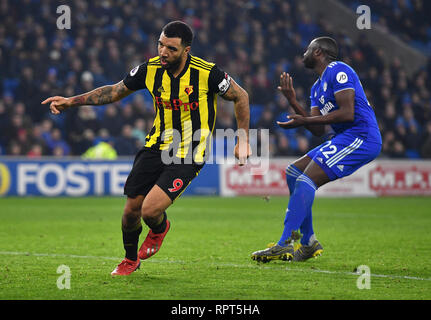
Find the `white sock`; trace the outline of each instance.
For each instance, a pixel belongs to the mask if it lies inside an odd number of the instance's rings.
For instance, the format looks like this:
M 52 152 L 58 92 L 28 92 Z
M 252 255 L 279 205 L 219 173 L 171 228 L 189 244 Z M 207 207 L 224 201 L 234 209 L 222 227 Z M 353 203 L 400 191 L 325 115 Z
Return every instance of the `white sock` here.
M 314 234 L 312 234 L 309 239 L 308 245 L 310 246 L 315 240 L 317 240 Z

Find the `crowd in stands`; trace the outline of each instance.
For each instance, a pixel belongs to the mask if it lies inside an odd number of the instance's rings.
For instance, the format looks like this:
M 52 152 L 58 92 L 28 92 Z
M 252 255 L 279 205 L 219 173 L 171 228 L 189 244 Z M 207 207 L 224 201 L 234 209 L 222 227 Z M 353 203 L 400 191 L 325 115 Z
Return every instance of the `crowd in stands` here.
M 381 157 L 396 158 L 431 158 L 431 94 L 430 64 L 409 78 L 402 64 L 396 57 L 391 61 L 385 61 L 380 49 L 372 47 L 364 36 L 357 42 L 341 31 L 333 30 L 327 22 L 312 20 L 304 4 L 299 0 L 288 1 L 224 0 L 201 1 L 197 0 L 102 0 L 89 1 L 77 0 L 70 3 L 72 21 L 70 29 L 59 30 L 56 25 L 56 4 L 46 0 L 0 0 L 0 111 L 0 155 L 36 157 L 45 156 L 81 156 L 102 141 L 119 156 L 132 156 L 145 142 L 145 137 L 152 126 L 154 111 L 150 96 L 143 91 L 139 91 L 116 103 L 98 107 L 85 106 L 71 109 L 57 116 L 50 115 L 48 107 L 39 103 L 52 95 L 73 96 L 107 84 L 112 84 L 122 80 L 129 70 L 157 54 L 157 41 L 162 27 L 169 21 L 182 20 L 191 25 L 195 33 L 192 54 L 216 63 L 246 89 L 250 96 L 251 128 L 270 129 L 270 156 L 299 156 L 321 142 L 321 138 L 314 138 L 306 129 L 284 130 L 275 125 L 277 120 L 285 120 L 291 109 L 286 100 L 277 90 L 280 73 L 286 71 L 293 76 L 298 100 L 304 107 L 309 105 L 309 91 L 317 76 L 302 66 L 302 55 L 310 40 L 319 35 L 332 35 L 340 44 L 340 59 L 351 65 L 358 73 L 370 102 L 375 109 L 384 141 Z M 218 98 L 216 129 L 236 128 L 232 103 Z M 389 27 L 393 21 L 388 13 L 385 21 Z M 377 1 L 386 10 L 385 5 L 394 1 Z M 431 39 L 421 36 L 420 40 L 429 44 Z M 416 20 L 411 20 L 412 28 L 417 24 Z M 414 0 L 397 2 L 418 3 Z M 410 32 L 402 27 L 401 31 Z
M 431 57 L 431 20 L 428 18 L 431 11 L 431 2 L 424 0 L 348 0 L 349 5 L 354 11 L 360 5 L 365 5 L 369 6 L 372 14 L 373 21 L 377 23 L 381 29 L 389 33 L 395 34 L 406 43 L 424 52 Z

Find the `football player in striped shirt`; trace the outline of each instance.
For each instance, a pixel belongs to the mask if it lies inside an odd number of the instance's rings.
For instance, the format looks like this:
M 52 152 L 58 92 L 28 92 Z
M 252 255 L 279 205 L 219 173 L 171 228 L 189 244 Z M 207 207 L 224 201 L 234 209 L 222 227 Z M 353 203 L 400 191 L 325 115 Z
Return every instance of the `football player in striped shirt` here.
M 296 113 L 288 116 L 288 122 L 277 122 L 280 127 L 288 129 L 304 126 L 315 135 L 322 136 L 325 131 L 325 125 L 330 125 L 335 133 L 333 138 L 310 151 L 304 156 L 288 166 L 286 170 L 286 178 L 290 193 L 290 198 L 284 223 L 284 230 L 278 243 L 266 249 L 252 253 L 252 259 L 265 262 L 275 259 L 303 261 L 321 254 L 323 250 L 322 246 L 315 236 L 312 224 L 312 206 L 316 190 L 323 185 L 331 181 L 350 175 L 364 165 L 375 159 L 380 153 L 382 142 L 381 136 L 373 108 L 368 102 L 358 75 L 351 67 L 341 61 L 337 61 L 338 51 L 338 46 L 335 40 L 329 37 L 321 37 L 313 40 L 309 45 L 303 57 L 304 66 L 313 70 L 320 76 L 311 88 L 311 110 L 310 114 L 297 102 L 292 77 L 286 73 L 281 74 L 279 89 L 285 96 Z M 298 236 L 298 228 L 302 234 L 299 248 L 294 248 L 293 242 Z
M 198 175 L 210 153 L 209 146 L 216 119 L 217 95 L 234 103 L 234 108 L 239 134 L 234 153 L 239 160 L 239 165 L 243 165 L 251 152 L 248 142 L 249 118 L 249 103 L 248 94 L 227 74 L 216 65 L 190 54 L 193 32 L 188 25 L 180 21 L 174 21 L 164 26 L 158 41 L 158 56 L 132 69 L 123 80 L 113 85 L 104 86 L 72 98 L 52 97 L 47 99 L 42 103 L 50 103 L 51 112 L 55 115 L 70 107 L 85 105 L 103 105 L 117 101 L 138 90 L 145 89 L 152 95 L 156 115 L 153 127 L 147 136 L 145 145 L 136 155 L 132 169 L 125 183 L 124 192 L 127 197 L 122 219 L 123 242 L 125 251 L 125 259 L 113 270 L 112 275 L 128 275 L 140 267 L 140 260 L 147 259 L 159 251 L 164 238 L 170 227 L 170 222 L 167 218 L 166 210 L 184 191 L 193 179 Z M 142 230 L 141 218 L 150 229 L 146 238 L 138 251 L 139 236 Z

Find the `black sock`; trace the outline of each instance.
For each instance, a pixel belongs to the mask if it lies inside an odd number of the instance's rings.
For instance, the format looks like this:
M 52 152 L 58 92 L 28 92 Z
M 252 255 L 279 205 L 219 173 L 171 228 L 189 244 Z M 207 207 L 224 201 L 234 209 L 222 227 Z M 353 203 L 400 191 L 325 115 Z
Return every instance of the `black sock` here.
M 151 221 L 149 225 L 147 222 L 147 224 L 152 231 L 153 233 L 158 234 L 162 233 L 166 230 L 167 224 L 166 219 L 167 221 L 167 216 L 166 212 L 163 212 L 163 219 L 161 223 L 157 225 L 151 225 Z
M 125 257 L 128 259 L 135 261 L 137 260 L 137 254 L 138 248 L 139 236 L 142 231 L 142 226 L 139 226 L 139 228 L 133 231 L 128 231 L 122 230 L 123 236 L 123 243 L 126 253 Z

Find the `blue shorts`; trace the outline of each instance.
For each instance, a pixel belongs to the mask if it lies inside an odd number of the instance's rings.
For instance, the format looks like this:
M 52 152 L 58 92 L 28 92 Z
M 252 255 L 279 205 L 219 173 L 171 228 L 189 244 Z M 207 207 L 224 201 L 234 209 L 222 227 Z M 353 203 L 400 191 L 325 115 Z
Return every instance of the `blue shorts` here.
M 350 175 L 361 167 L 375 159 L 379 154 L 381 150 L 381 143 L 374 141 L 368 141 L 367 137 L 359 136 L 355 136 L 354 133 L 348 133 L 344 132 L 337 135 L 331 140 L 325 142 L 308 152 L 307 155 L 323 169 L 331 181 Z

